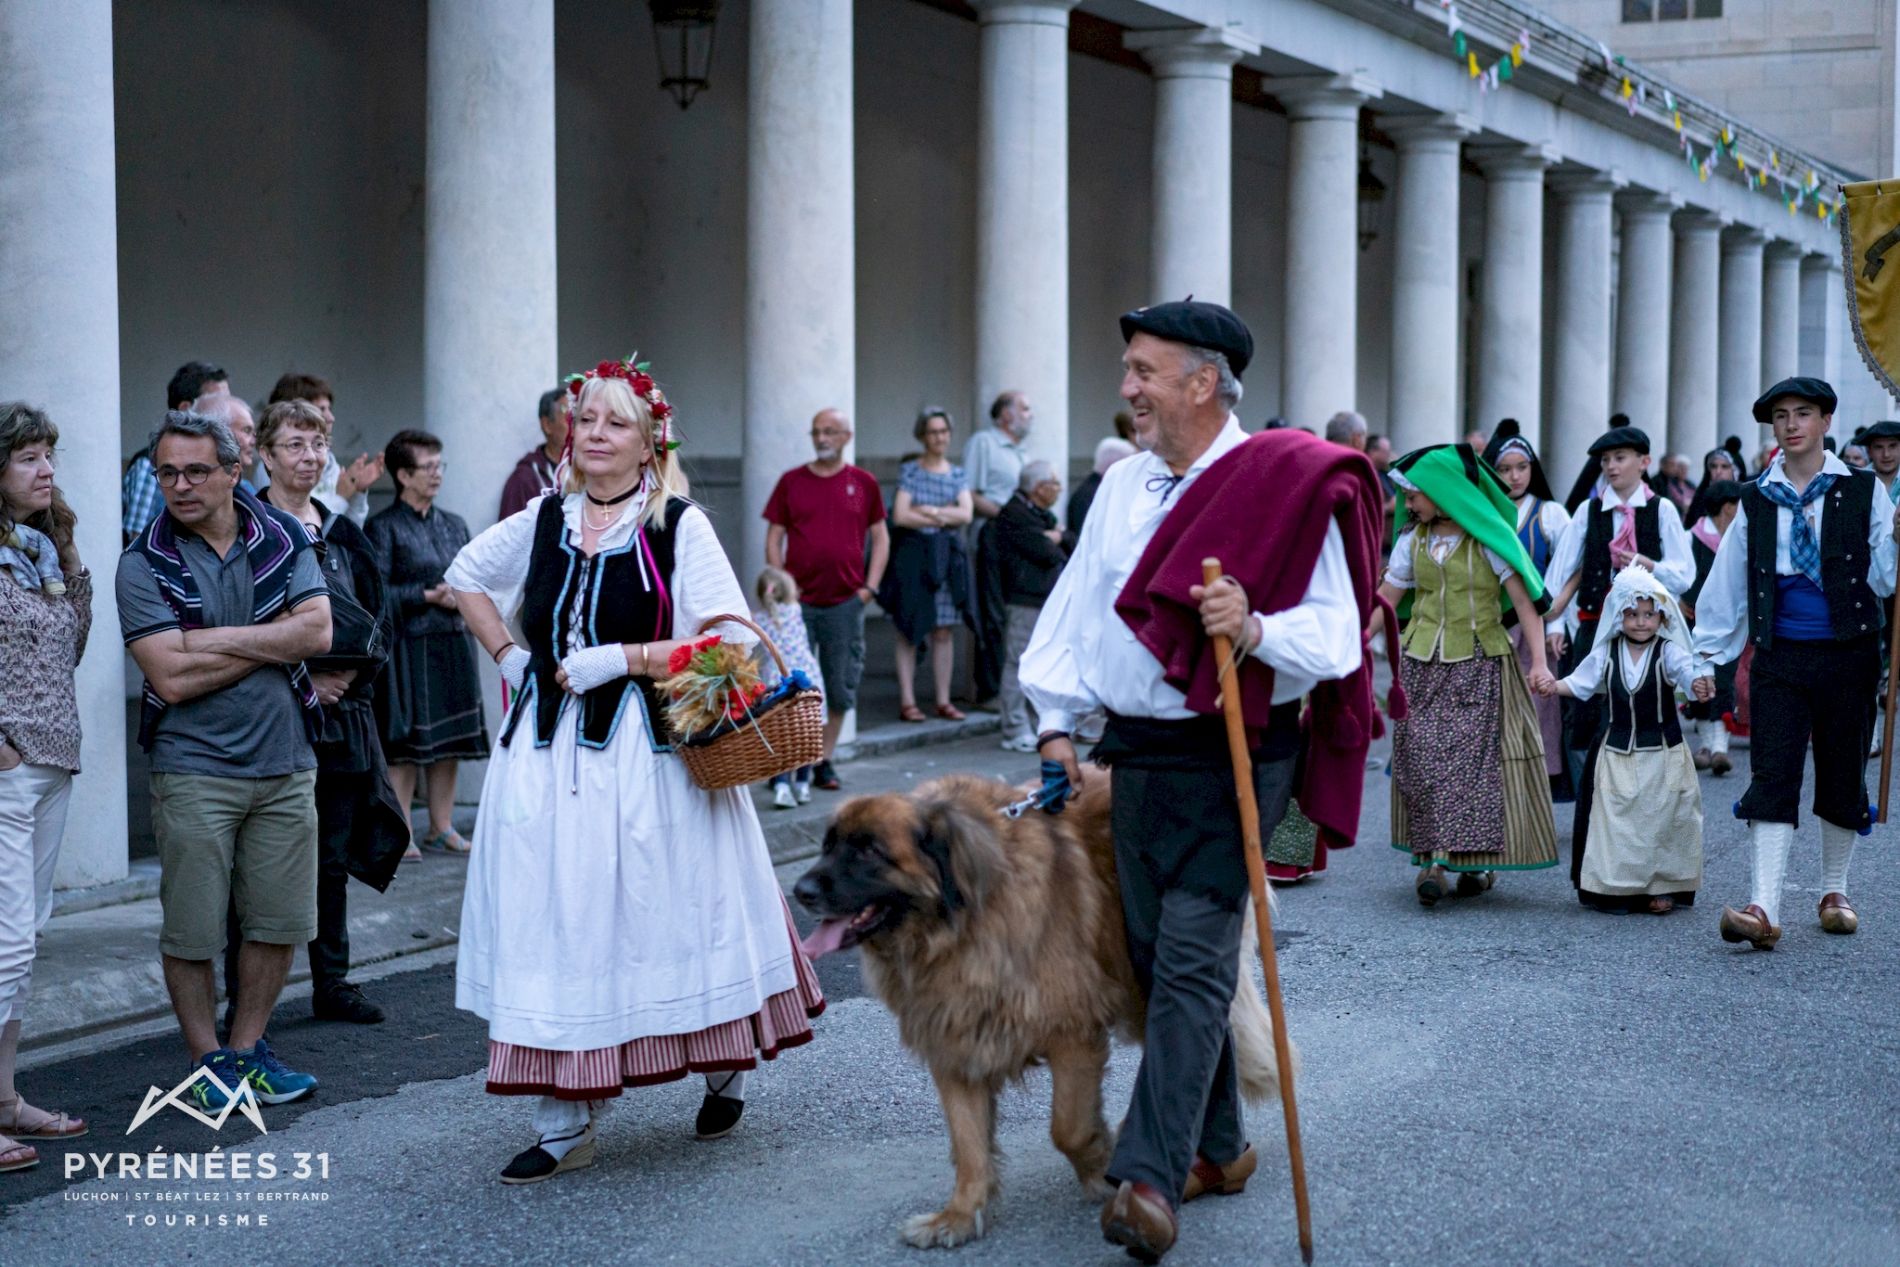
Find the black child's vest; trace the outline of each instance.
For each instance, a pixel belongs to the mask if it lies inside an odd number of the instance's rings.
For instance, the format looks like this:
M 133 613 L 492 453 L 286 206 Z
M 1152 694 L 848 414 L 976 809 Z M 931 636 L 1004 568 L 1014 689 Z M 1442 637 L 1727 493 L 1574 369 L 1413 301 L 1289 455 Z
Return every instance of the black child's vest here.
M 1881 603 L 1867 583 L 1870 519 L 1877 482 L 1869 472 L 1857 471 L 1846 477 L 1838 477 L 1825 495 L 1827 503 L 1819 528 L 1823 593 L 1826 597 L 1834 639 L 1841 642 L 1865 636 L 1879 630 Z M 1749 633 L 1752 640 L 1764 651 L 1773 647 L 1778 584 L 1776 568 L 1779 515 L 1776 507 L 1752 481 L 1744 488 L 1743 507 L 1747 516 Z
M 689 503 L 682 498 L 669 501 L 662 527 L 641 525 L 626 544 L 588 558 L 568 542 L 562 497 L 545 497 L 538 514 L 520 618 L 531 658 L 526 678 L 503 729 L 501 742 L 507 746 L 525 714 L 532 713 L 534 746 L 549 746 L 568 695 L 555 680 L 577 610 L 584 625 L 581 646 L 659 641 L 671 638 L 675 545 L 678 522 Z M 656 752 L 669 749 L 663 704 L 652 679 L 623 676 L 587 692 L 580 700 L 580 745 L 602 749 L 614 738 L 629 703 L 638 698 L 645 714 L 649 738 Z
M 1615 513 L 1603 506 L 1600 499 L 1592 497 L 1587 506 L 1588 519 L 1582 558 L 1582 575 L 1577 600 L 1580 615 L 1597 616 L 1613 581 L 1610 546 L 1615 530 Z M 1662 499 L 1652 495 L 1646 503 L 1635 511 L 1637 551 L 1652 560 L 1661 560 L 1662 552 L 1659 514 Z
M 1613 660 L 1606 668 L 1609 722 L 1604 741 L 1604 749 L 1623 753 L 1677 746 L 1683 741 L 1672 689 L 1665 683 L 1662 670 L 1662 647 L 1660 637 L 1654 640 L 1644 675 L 1633 690 L 1625 685 L 1626 656 L 1623 646 L 1613 644 L 1608 651 Z

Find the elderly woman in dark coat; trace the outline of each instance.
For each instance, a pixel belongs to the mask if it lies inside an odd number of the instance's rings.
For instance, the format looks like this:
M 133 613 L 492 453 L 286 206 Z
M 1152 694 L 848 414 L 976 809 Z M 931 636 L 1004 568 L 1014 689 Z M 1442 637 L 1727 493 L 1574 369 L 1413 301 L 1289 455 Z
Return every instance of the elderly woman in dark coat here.
M 902 463 L 890 518 L 895 528 L 890 562 L 878 598 L 897 630 L 895 662 L 900 692 L 900 719 L 911 723 L 926 720 L 915 699 L 916 647 L 929 641 L 935 682 L 935 713 L 959 721 L 965 716 L 951 702 L 955 626 L 968 621 L 970 584 L 968 563 L 960 530 L 972 521 L 973 495 L 963 469 L 947 458 L 954 428 L 947 410 L 926 408 L 914 424 L 914 437 L 925 446 L 921 457 Z
M 380 891 L 387 888 L 409 840 L 406 809 L 398 804 L 385 767 L 373 702 L 386 657 L 392 621 L 374 552 L 366 535 L 349 517 L 318 498 L 317 490 L 330 463 L 329 426 L 319 409 L 304 398 L 289 398 L 267 406 L 258 423 L 258 451 L 270 480 L 260 499 L 298 519 L 316 547 L 332 602 L 333 640 L 329 655 L 306 663 L 323 709 L 321 732 L 313 746 L 318 764 L 315 792 L 318 830 L 317 934 L 307 947 L 312 977 L 312 1009 L 318 1019 L 365 1023 L 380 1023 L 384 1013 L 349 980 L 347 888 L 351 874 Z M 235 984 L 239 936 L 233 904 L 226 955 L 226 983 Z
M 1063 488 L 1051 463 L 1037 459 L 1024 464 L 1017 489 L 995 520 L 994 541 L 1006 611 L 1006 655 L 999 697 L 1003 714 L 1004 750 L 1036 752 L 1036 730 L 1019 679 L 1019 662 L 1047 599 L 1075 546 L 1077 535 L 1060 527 L 1052 509 Z
M 385 448 L 386 468 L 399 488 L 395 503 L 369 518 L 365 526 L 394 609 L 396 634 L 386 688 L 378 693 L 377 706 L 392 786 L 406 814 L 416 790 L 419 768 L 426 768 L 429 831 L 421 847 L 466 856 L 470 847 L 451 824 L 458 761 L 487 758 L 490 749 L 472 643 L 457 609 L 456 593 L 442 580 L 449 564 L 471 536 L 461 517 L 433 505 L 444 478 L 441 440 L 425 431 L 403 430 Z

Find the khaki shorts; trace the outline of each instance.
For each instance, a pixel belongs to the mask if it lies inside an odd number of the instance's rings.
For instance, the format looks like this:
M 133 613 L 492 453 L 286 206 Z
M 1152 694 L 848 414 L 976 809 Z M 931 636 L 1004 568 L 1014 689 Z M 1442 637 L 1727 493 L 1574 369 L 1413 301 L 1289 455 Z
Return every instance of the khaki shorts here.
M 211 960 L 225 947 L 227 904 L 234 898 L 244 940 L 292 946 L 310 941 L 316 932 L 317 823 L 314 799 L 315 770 L 272 778 L 258 779 L 155 773 L 151 777 L 152 816 L 161 867 L 162 953 L 181 960 Z

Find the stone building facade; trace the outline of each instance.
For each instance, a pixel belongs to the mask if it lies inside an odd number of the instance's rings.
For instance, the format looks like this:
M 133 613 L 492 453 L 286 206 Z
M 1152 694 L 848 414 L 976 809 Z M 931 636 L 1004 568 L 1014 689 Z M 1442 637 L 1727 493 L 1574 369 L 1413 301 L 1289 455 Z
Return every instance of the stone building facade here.
M 1029 391 L 1039 417 L 1030 450 L 1077 468 L 1118 409 L 1119 311 L 1185 293 L 1229 300 L 1257 335 L 1241 416 L 1318 427 L 1335 409 L 1359 408 L 1402 449 L 1516 416 L 1566 478 L 1612 410 L 1624 410 L 1673 450 L 1698 453 L 1731 432 L 1758 441 L 1745 407 L 1766 381 L 1800 369 L 1840 381 L 1845 426 L 1886 408 L 1845 343 L 1836 229 L 1722 168 L 1699 178 L 1656 99 L 1631 112 L 1590 38 L 1512 0 L 1460 0 L 1464 60 L 1438 0 L 725 0 L 708 88 L 683 112 L 661 91 L 647 7 L 632 0 L 249 0 L 10 0 L 0 13 L 0 300 L 0 395 L 45 402 L 65 429 L 61 481 L 82 517 L 82 552 L 102 570 L 118 551 L 118 472 L 160 413 L 163 383 L 182 360 L 216 359 L 253 400 L 285 369 L 316 370 L 336 383 L 339 445 L 352 453 L 418 423 L 444 437 L 451 470 L 442 500 L 481 529 L 516 458 L 534 442 L 533 402 L 564 371 L 639 348 L 678 404 L 688 466 L 743 576 L 759 562 L 765 490 L 806 453 L 805 424 L 824 405 L 855 417 L 859 460 L 884 468 L 906 449 L 919 404 L 945 403 L 966 432 L 1000 388 Z M 81 667 L 88 811 L 70 825 L 61 883 L 109 881 L 126 868 L 125 667 L 106 636 Z M 1852 170 L 1735 116 L 1740 145 L 1818 170 L 1820 198 Z M 1509 79 L 1472 77 L 1505 59 Z M 108 586 L 96 619 L 114 627 Z

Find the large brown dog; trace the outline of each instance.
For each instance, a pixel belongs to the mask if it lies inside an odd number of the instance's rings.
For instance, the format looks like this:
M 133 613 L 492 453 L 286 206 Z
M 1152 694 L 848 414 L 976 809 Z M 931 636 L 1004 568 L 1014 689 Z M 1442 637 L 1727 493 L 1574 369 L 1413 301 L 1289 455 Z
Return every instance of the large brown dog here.
M 815 955 L 858 944 L 870 986 L 898 1018 L 902 1043 L 926 1063 L 937 1086 L 950 1134 L 956 1187 L 943 1210 L 909 1219 L 902 1234 L 913 1247 L 954 1246 L 984 1234 L 986 1205 L 998 1188 L 995 1130 L 997 1094 L 1036 1062 L 1049 1065 L 1053 1092 L 1051 1135 L 1092 1197 L 1110 1194 L 1104 1176 L 1114 1141 L 1103 1115 L 1101 1086 L 1111 1030 L 1139 1043 L 1146 1014 L 1127 953 L 1110 831 L 1108 777 L 1098 775 L 1060 817 L 1035 811 L 1013 820 L 1000 811 L 1020 794 L 1000 781 L 957 775 L 924 784 L 910 794 L 861 797 L 844 804 L 826 835 L 821 858 L 796 884 L 795 895 L 821 922 L 805 945 Z M 1230 1017 L 1243 1095 L 1256 1104 L 1277 1098 L 1277 1070 L 1270 1019 L 1248 964 L 1256 945 L 1251 931 L 1242 940 L 1242 972 Z

